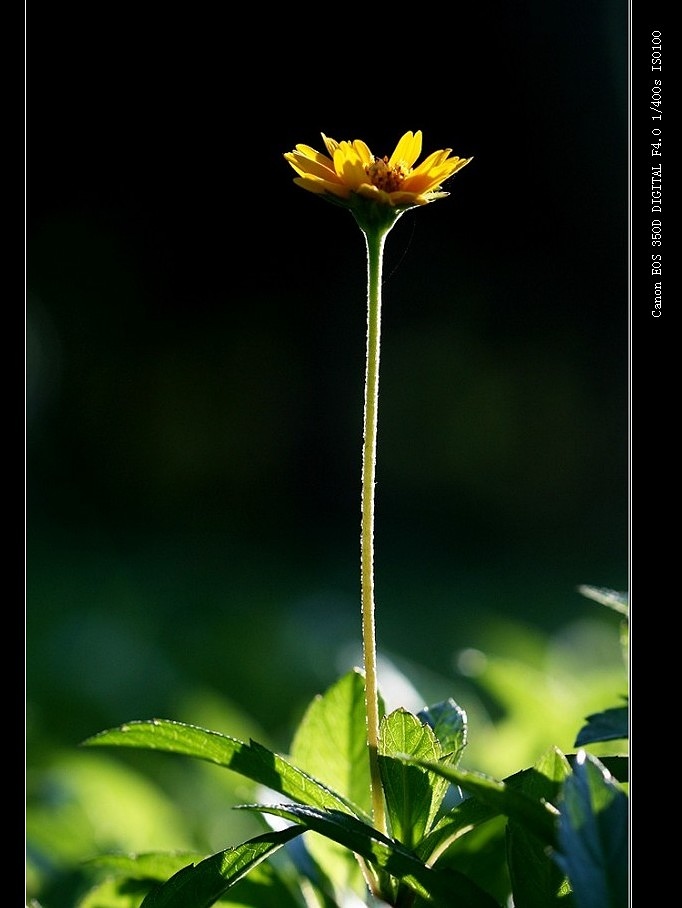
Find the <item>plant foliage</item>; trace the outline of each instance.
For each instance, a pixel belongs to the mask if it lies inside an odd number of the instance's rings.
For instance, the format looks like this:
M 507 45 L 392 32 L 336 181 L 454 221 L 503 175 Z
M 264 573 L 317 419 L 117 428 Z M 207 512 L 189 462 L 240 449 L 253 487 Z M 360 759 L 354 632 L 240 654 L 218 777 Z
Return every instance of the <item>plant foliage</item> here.
M 566 755 L 553 745 L 532 765 L 501 780 L 460 766 L 468 735 L 466 711 L 451 699 L 431 706 L 415 715 L 402 708 L 381 715 L 379 761 L 390 832 L 387 836 L 372 826 L 368 781 L 363 673 L 355 668 L 311 702 L 296 729 L 288 755 L 279 754 L 254 741 L 243 741 L 208 729 L 169 720 L 136 721 L 101 732 L 83 742 L 89 748 L 109 747 L 151 750 L 209 762 L 247 778 L 269 793 L 262 801 L 240 807 L 261 817 L 266 832 L 213 854 L 158 854 L 103 856 L 88 863 L 94 883 L 77 908 L 208 908 L 212 905 L 287 906 L 341 908 L 352 897 L 369 905 L 501 908 L 510 903 L 519 908 L 626 908 L 628 885 L 628 800 L 624 783 L 626 757 L 593 757 L 581 745 L 627 736 L 626 706 L 591 717 L 577 737 L 578 752 Z

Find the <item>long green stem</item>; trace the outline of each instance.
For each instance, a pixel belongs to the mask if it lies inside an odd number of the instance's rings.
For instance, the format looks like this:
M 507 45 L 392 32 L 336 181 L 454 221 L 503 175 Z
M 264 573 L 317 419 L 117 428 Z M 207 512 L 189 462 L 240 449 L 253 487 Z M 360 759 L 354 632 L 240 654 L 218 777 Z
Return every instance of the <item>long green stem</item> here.
M 370 780 L 374 826 L 381 832 L 387 832 L 385 808 L 378 761 L 379 721 L 374 592 L 374 527 L 378 400 L 381 321 L 381 290 L 383 251 L 387 229 L 364 230 L 367 249 L 368 280 L 367 319 L 367 334 L 362 475 L 361 581 L 363 650 L 366 696 L 367 731 L 370 768 Z

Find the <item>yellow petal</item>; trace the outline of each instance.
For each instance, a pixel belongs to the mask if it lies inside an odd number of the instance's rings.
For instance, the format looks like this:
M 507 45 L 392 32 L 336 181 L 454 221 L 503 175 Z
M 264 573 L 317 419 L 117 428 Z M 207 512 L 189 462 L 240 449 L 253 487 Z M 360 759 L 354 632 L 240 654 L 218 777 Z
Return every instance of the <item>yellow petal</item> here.
M 325 161 L 331 165 L 331 158 L 326 156 L 310 146 L 303 144 L 296 144 L 294 153 L 299 153 L 314 160 Z
M 374 159 L 374 157 L 366 143 L 361 140 L 355 140 L 352 144 L 354 149 L 359 156 L 364 165 L 368 165 L 372 163 Z
M 323 133 L 321 133 L 324 143 L 328 151 L 331 158 L 333 158 L 334 153 L 339 143 L 332 139 L 328 137 Z
M 426 168 L 422 164 L 403 181 L 403 189 L 412 192 L 424 193 L 437 187 L 472 160 L 472 158 L 465 158 L 453 157 Z M 429 157 L 437 161 L 442 152 L 438 152 Z M 429 159 L 424 162 L 425 165 Z
M 354 191 L 362 184 L 367 182 L 367 177 L 363 161 L 360 155 L 350 143 L 342 142 L 334 155 L 334 165 L 337 177 Z
M 329 159 L 321 155 L 314 159 L 307 156 L 299 152 L 290 152 L 284 156 L 298 174 L 302 176 L 313 175 L 324 179 L 337 180 L 333 166 L 333 162 Z
M 442 149 L 432 152 L 418 166 L 413 167 L 422 152 L 422 133 L 409 131 L 402 136 L 390 158 L 375 159 L 367 143 L 359 139 L 339 142 L 321 133 L 328 156 L 305 144 L 299 144 L 284 156 L 298 175 L 295 180 L 296 184 L 315 194 L 330 194 L 340 199 L 348 199 L 354 193 L 385 206 L 406 208 L 426 204 L 449 194 L 441 190 L 441 184 L 473 159 L 452 157 L 452 148 Z
M 451 149 L 446 149 L 433 152 L 419 164 L 417 168 L 415 168 L 414 173 L 424 173 L 429 171 L 433 168 L 439 166 L 448 156 L 451 152 Z
M 422 134 L 420 130 L 416 133 L 408 132 L 402 136 L 389 160 L 389 167 L 393 167 L 399 164 L 404 164 L 411 168 L 421 153 L 422 141 Z
M 294 183 L 307 190 L 317 194 L 329 193 L 342 198 L 347 198 L 351 191 L 341 183 L 334 183 L 312 176 L 294 177 Z
M 411 192 L 397 191 L 391 194 L 391 201 L 394 206 L 419 205 L 425 205 L 430 199 L 428 196 Z

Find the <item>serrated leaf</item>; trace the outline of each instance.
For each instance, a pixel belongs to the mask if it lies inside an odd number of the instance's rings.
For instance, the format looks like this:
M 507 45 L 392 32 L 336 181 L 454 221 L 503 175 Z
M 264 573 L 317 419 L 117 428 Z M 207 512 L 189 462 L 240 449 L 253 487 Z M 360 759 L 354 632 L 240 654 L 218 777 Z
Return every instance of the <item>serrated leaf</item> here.
M 431 727 L 441 746 L 444 762 L 457 766 L 467 743 L 467 713 L 450 697 L 446 700 L 423 709 L 417 715 L 418 719 Z
M 439 759 L 442 753 L 440 744 L 430 726 L 421 723 L 417 717 L 402 709 L 398 709 L 383 719 L 380 727 L 379 764 L 389 818 L 393 836 L 409 848 L 413 848 L 430 828 L 448 788 L 449 782 L 417 765 L 395 758 L 396 754 L 409 756 L 417 760 L 433 761 Z
M 298 767 L 321 781 L 369 814 L 371 807 L 371 793 L 367 736 L 364 675 L 357 669 L 345 674 L 324 693 L 316 697 L 310 704 L 296 729 L 290 750 L 291 759 Z M 306 845 L 311 855 L 339 892 L 348 889 L 362 889 L 363 881 L 359 866 L 352 853 L 325 837 L 313 837 Z M 383 714 L 383 703 L 378 707 Z
M 608 709 L 598 713 L 591 714 L 586 717 L 587 724 L 581 729 L 576 738 L 574 746 L 579 747 L 587 744 L 618 739 L 627 739 L 629 735 L 629 706 L 621 706 Z
M 310 704 L 295 731 L 289 755 L 296 766 L 315 777 L 369 814 L 371 806 L 369 763 L 367 742 L 364 676 L 357 670 L 353 670 L 344 675 L 323 694 L 316 697 Z
M 558 848 L 555 859 L 570 880 L 576 908 L 626 908 L 628 901 L 628 799 L 618 784 L 597 758 L 581 750 L 576 756 L 572 775 L 564 783 L 562 808 L 558 828 Z
M 364 812 L 329 788 L 291 764 L 282 757 L 254 741 L 247 743 L 210 730 L 169 720 L 134 721 L 102 732 L 84 741 L 83 746 L 116 746 L 167 752 L 198 758 L 227 768 L 296 801 L 318 807 L 345 810 L 364 817 Z
M 460 903 L 468 908 L 500 908 L 498 902 L 464 875 L 449 869 L 434 869 L 419 860 L 416 855 L 401 844 L 383 835 L 371 827 L 348 814 L 334 810 L 326 811 L 295 804 L 275 806 L 254 805 L 247 808 L 288 819 L 337 842 L 395 878 L 401 881 L 435 908 L 447 908 Z
M 303 831 L 295 827 L 289 827 L 283 830 L 266 833 L 240 845 L 215 854 L 197 863 L 184 867 L 164 883 L 154 888 L 143 901 L 141 908 L 210 908 L 228 889 L 239 881 L 252 869 Z

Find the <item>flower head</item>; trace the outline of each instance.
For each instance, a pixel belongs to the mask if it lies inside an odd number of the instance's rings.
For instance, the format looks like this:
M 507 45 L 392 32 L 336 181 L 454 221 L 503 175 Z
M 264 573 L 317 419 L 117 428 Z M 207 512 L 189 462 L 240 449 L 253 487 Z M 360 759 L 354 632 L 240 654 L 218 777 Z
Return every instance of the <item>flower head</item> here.
M 441 184 L 473 159 L 451 156 L 452 148 L 433 152 L 418 165 L 414 166 L 421 153 L 422 132 L 404 134 L 390 157 L 380 157 L 373 155 L 366 143 L 360 140 L 338 142 L 321 134 L 329 156 L 300 143 L 294 150 L 283 155 L 299 176 L 293 181 L 303 188 L 351 208 L 361 198 L 401 212 L 407 209 L 434 201 L 450 194 L 441 190 Z

